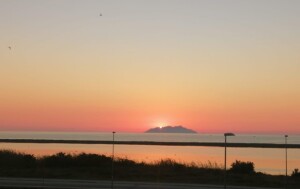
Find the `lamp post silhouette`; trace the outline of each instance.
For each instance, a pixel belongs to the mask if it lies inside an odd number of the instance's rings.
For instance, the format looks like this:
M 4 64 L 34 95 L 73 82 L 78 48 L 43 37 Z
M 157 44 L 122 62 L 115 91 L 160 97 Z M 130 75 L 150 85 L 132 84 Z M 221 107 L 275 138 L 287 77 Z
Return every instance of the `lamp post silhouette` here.
M 285 189 L 287 189 L 287 185 L 288 175 L 288 171 L 287 156 L 287 141 L 288 135 L 285 135 L 285 163 L 286 167 L 284 168 L 286 168 L 285 183 Z
M 112 133 L 113 137 L 112 152 L 112 160 L 111 175 L 111 188 L 113 189 L 114 187 L 114 145 L 115 141 L 114 137 L 116 132 L 114 130 Z
M 230 136 L 235 136 L 235 134 L 231 133 L 224 133 L 225 141 L 225 146 L 224 144 L 225 148 L 225 155 L 224 159 L 225 157 L 224 164 L 224 189 L 228 188 L 227 187 L 226 175 L 227 165 L 227 137 Z

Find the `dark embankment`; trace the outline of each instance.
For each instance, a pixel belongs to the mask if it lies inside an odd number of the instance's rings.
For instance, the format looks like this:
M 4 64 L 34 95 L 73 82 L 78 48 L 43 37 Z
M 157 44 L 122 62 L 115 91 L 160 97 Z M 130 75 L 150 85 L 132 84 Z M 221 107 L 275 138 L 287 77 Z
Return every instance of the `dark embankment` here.
M 126 145 L 150 145 L 171 146 L 198 146 L 219 147 L 224 147 L 225 144 L 222 142 L 164 142 L 142 141 L 104 141 L 82 140 L 54 140 L 32 139 L 0 139 L 1 144 L 2 143 L 40 143 L 51 144 L 49 143 L 56 144 L 105 144 Z M 226 143 L 227 147 L 231 147 L 252 148 L 300 148 L 300 144 L 285 144 L 263 143 Z
M 80 179 L 89 179 L 110 180 L 112 171 L 112 160 L 109 156 L 94 154 L 71 154 L 59 153 L 52 155 L 37 157 L 33 155 L 20 153 L 8 150 L 0 150 L 0 177 L 21 177 L 44 178 Z M 137 162 L 124 158 L 116 158 L 114 162 L 114 176 L 116 180 L 137 181 L 164 182 L 198 183 L 207 184 L 223 184 L 224 172 L 218 165 L 212 163 L 202 164 L 199 165 L 194 163 L 187 164 L 179 163 L 170 159 L 166 159 L 151 163 Z M 244 162 L 236 161 L 227 172 L 227 179 L 229 184 L 234 185 L 260 186 L 273 187 L 279 187 L 284 186 L 285 180 L 284 176 L 277 176 L 260 173 L 255 172 L 254 164 L 250 162 Z M 293 175 L 288 177 L 289 188 L 300 188 L 299 172 L 295 171 Z

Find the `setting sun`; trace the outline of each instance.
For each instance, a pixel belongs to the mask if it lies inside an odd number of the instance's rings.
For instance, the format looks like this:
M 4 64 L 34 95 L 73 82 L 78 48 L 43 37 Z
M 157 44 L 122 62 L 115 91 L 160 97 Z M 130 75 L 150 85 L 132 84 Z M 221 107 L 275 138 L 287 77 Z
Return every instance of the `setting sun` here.
M 299 51 L 300 35 L 298 1 L 288 2 L 280 1 L 264 3 L 253 1 L 237 3 L 218 2 L 216 7 L 213 1 L 163 1 L 111 1 L 75 2 L 76 6 L 70 6 L 70 1 L 62 1 L 59 7 L 54 1 L 21 1 L 1 0 L 0 5 L 1 40 L 0 57 L 0 131 L 32 131 L 111 132 L 112 130 L 120 132 L 143 132 L 149 128 L 182 125 L 202 133 L 223 133 L 228 131 L 243 133 L 300 133 L 300 99 Z M 99 7 L 103 7 L 103 15 L 99 13 Z M 62 7 L 70 7 L 67 11 Z
M 155 126 L 155 127 L 159 127 L 161 129 L 166 126 L 170 124 L 165 121 L 160 121 L 156 123 Z
M 124 189 L 129 188 L 211 188 L 245 188 L 300 188 L 300 62 L 300 21 L 300 0 L 226 0 L 220 1 L 214 0 L 131 0 L 125 1 L 111 0 L 62 0 L 58 1 L 44 0 L 0 0 L 0 172 L 0 188 L 112 188 Z

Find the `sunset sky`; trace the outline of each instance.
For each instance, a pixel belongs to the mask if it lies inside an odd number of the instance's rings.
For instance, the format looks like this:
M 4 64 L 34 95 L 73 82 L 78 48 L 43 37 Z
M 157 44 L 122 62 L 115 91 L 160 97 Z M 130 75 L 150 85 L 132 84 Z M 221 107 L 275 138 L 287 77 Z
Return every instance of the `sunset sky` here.
M 228 0 L 224 1 L 212 0 L 108 0 L 104 1 L 98 0 L 47 0 L 0 0 L 0 130 L 13 131 L 57 131 L 142 132 L 152 127 L 170 125 L 181 125 L 202 133 L 220 133 L 224 132 L 249 133 L 287 133 L 300 134 L 300 1 L 286 0 Z

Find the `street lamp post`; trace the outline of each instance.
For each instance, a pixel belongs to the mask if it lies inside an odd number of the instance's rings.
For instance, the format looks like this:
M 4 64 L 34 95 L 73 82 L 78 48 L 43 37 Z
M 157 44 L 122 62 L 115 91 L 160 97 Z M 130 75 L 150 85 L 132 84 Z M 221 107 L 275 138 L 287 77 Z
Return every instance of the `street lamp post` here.
M 111 175 L 111 188 L 113 189 L 114 187 L 114 142 L 115 144 L 114 136 L 116 132 L 114 131 L 111 133 L 113 134 L 113 138 L 112 151 L 112 160 Z
M 288 172 L 287 168 L 288 170 L 287 159 L 287 141 L 288 135 L 285 135 L 285 162 L 286 168 L 285 183 L 285 189 L 287 189 L 287 184 L 288 176 Z
M 231 133 L 224 133 L 225 141 L 225 146 L 224 144 L 225 148 L 225 155 L 224 159 L 225 157 L 224 164 L 224 189 L 228 188 L 227 187 L 226 175 L 227 165 L 227 136 L 235 136 L 235 134 Z

